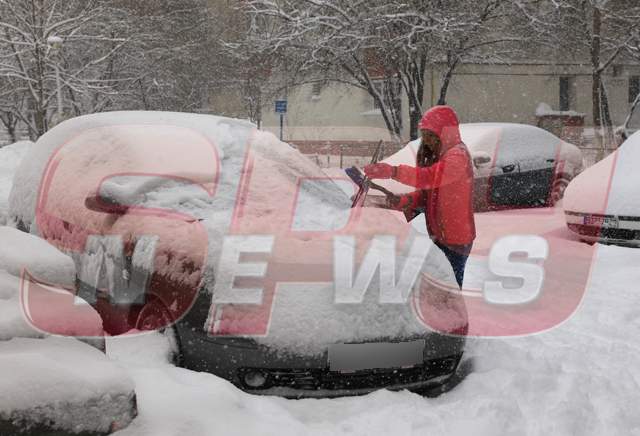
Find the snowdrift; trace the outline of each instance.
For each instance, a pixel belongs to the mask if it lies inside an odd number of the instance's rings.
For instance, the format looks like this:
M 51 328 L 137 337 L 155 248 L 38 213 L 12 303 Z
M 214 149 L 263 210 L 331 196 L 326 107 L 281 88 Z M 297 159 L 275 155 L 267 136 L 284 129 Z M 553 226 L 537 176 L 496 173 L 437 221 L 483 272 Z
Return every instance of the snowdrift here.
M 57 429 L 75 433 L 86 432 L 105 433 L 125 427 L 132 421 L 136 414 L 134 384 L 127 373 L 97 349 L 71 338 L 50 337 L 45 339 L 29 339 L 23 338 L 0 342 L 0 393 L 0 434 L 12 434 L 16 431 L 30 430 L 35 434 L 46 429 Z
M 64 289 L 74 289 L 76 272 L 72 259 L 39 238 L 8 227 L 0 227 L 0 301 L 0 340 L 7 340 L 15 337 L 30 338 L 39 338 L 47 336 L 46 332 L 28 320 L 28 308 L 21 292 L 27 285 L 21 282 L 22 273 L 27 271 L 31 277 L 41 283 L 55 284 L 58 288 L 53 299 L 48 299 L 48 318 L 47 325 L 55 325 L 57 333 L 72 336 L 84 336 L 103 337 L 102 321 L 99 315 L 84 302 L 76 298 Z M 76 303 L 82 307 L 81 316 L 75 309 Z

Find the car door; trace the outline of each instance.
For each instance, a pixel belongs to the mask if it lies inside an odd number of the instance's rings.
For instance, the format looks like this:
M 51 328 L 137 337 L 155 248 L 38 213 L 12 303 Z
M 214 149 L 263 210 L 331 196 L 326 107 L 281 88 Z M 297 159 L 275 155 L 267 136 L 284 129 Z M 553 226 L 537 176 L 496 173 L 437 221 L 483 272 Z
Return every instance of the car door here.
M 495 154 L 495 162 L 489 188 L 489 196 L 491 205 L 498 207 L 531 207 L 546 204 L 554 179 L 556 163 L 559 148 L 562 141 L 551 134 L 538 128 L 531 126 L 513 124 L 501 126 L 498 145 Z

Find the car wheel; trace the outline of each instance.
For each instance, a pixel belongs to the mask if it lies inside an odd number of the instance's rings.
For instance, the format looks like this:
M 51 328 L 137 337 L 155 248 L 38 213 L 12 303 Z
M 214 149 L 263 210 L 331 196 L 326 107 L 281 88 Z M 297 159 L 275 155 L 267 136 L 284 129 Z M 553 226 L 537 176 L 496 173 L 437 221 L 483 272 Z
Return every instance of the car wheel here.
M 565 191 L 569 183 L 566 179 L 560 179 L 555 182 L 552 189 L 549 200 L 549 206 L 555 206 L 564 196 Z
M 172 320 L 168 311 L 162 303 L 158 300 L 152 300 L 141 309 L 137 317 L 135 324 L 135 328 L 140 331 L 158 331 L 167 342 L 169 353 L 168 359 L 170 363 L 180 367 L 181 359 L 181 345 L 179 336 L 176 328 L 172 325 Z

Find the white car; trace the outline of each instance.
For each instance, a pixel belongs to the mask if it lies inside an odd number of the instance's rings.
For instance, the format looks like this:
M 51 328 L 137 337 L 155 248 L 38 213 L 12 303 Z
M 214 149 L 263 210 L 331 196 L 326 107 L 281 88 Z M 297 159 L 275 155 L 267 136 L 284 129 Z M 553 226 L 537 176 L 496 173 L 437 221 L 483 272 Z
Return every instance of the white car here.
M 637 245 L 640 240 L 640 181 L 638 170 L 640 163 L 640 133 L 635 133 L 614 152 L 606 158 L 583 172 L 567 188 L 563 205 L 569 230 L 582 240 L 589 242 L 605 242 Z
M 583 157 L 579 148 L 542 129 L 530 125 L 503 123 L 460 124 L 462 138 L 470 152 L 474 163 L 475 183 L 474 205 L 476 210 L 553 205 L 562 198 L 567 185 L 583 169 Z M 417 140 L 411 142 L 397 153 L 384 161 L 395 165 L 400 164 L 415 165 L 415 157 L 421 141 Z M 402 193 L 412 189 L 392 181 L 383 184 L 394 192 Z

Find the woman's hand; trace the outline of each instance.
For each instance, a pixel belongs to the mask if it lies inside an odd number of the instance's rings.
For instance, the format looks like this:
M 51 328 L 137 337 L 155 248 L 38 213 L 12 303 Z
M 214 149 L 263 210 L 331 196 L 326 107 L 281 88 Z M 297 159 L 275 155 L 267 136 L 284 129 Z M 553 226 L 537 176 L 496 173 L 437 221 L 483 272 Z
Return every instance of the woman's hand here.
M 384 163 L 374 164 L 368 165 L 364 167 L 364 171 L 366 176 L 372 179 L 389 179 L 395 176 L 397 168 L 388 164 Z

